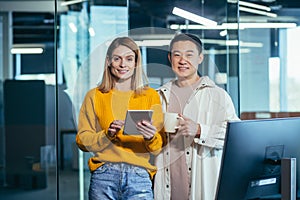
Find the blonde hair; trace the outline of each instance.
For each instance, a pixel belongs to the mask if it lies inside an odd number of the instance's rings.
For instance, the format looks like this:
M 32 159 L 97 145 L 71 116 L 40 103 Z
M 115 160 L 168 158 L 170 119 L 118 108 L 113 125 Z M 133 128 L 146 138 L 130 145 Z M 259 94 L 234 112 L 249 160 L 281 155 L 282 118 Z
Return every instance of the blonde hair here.
M 108 48 L 106 55 L 106 58 L 102 80 L 98 87 L 101 92 L 106 93 L 113 89 L 115 86 L 115 79 L 109 67 L 109 63 L 111 62 L 107 62 L 107 60 L 111 61 L 113 51 L 118 47 L 122 45 L 127 47 L 133 51 L 135 55 L 135 60 L 136 66 L 131 81 L 131 89 L 137 94 L 141 94 L 143 90 L 147 88 L 148 86 L 148 80 L 142 68 L 141 54 L 140 49 L 138 46 L 131 38 L 127 37 L 119 37 L 115 39 L 114 39 Z

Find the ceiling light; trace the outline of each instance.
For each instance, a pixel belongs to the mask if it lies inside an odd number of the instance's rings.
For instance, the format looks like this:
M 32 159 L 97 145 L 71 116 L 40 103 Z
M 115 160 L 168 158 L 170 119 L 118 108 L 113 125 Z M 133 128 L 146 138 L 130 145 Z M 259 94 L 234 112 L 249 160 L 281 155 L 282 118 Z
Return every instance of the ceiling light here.
M 263 43 L 259 42 L 246 42 L 240 41 L 240 46 L 243 47 L 248 47 L 259 48 L 263 47 Z
M 239 10 L 242 11 L 251 13 L 263 15 L 271 17 L 275 17 L 273 18 L 277 17 L 277 14 L 273 13 L 260 10 L 248 8 L 241 6 L 239 6 Z
M 61 2 L 61 6 L 66 6 L 75 4 L 80 3 L 87 1 L 88 0 L 69 0 L 71 1 L 67 1 Z
M 269 22 L 271 23 L 230 23 L 224 23 L 220 25 L 208 27 L 201 25 L 192 24 L 194 25 L 188 25 L 188 27 L 185 26 L 187 25 L 174 24 L 170 25 L 170 28 L 174 30 L 183 30 L 187 29 L 192 30 L 225 30 L 223 29 L 232 30 L 239 29 L 239 30 L 251 28 L 293 28 L 297 27 L 297 24 L 295 23 L 273 23 Z
M 174 7 L 172 13 L 176 15 L 192 21 L 197 23 L 202 24 L 206 26 L 216 26 L 217 24 L 218 23 L 214 21 L 200 16 L 184 10 L 176 7 Z
M 264 2 L 271 3 L 277 1 L 275 0 L 262 0 L 262 2 Z
M 270 7 L 257 4 L 247 2 L 243 1 L 239 1 L 239 5 L 245 6 L 258 9 L 267 11 L 271 11 L 271 8 Z
M 242 47 L 249 47 L 258 48 L 263 47 L 263 44 L 258 42 L 246 42 L 240 41 L 240 42 L 237 40 L 226 40 L 210 39 L 203 39 L 203 43 L 208 44 L 216 44 L 222 46 L 236 46 L 240 45 Z
M 170 39 L 166 40 L 146 40 L 136 41 L 137 45 L 140 46 L 162 46 L 169 45 L 170 41 Z
M 68 24 L 70 28 L 72 31 L 72 32 L 76 33 L 78 30 L 76 26 L 73 22 L 72 22 Z
M 224 31 L 220 31 L 219 35 L 222 37 L 226 36 L 227 34 L 227 30 L 222 30 Z
M 11 49 L 11 53 L 14 54 L 42 54 L 44 50 L 44 45 L 40 44 L 15 44 Z
M 223 24 L 215 26 L 206 26 L 194 24 L 188 25 L 189 26 L 177 24 L 172 24 L 171 26 L 170 24 L 170 29 L 177 30 L 186 30 L 184 29 L 191 30 L 216 30 L 233 29 L 238 29 L 237 23 L 236 26 L 224 26 Z
M 295 23 L 240 23 L 240 27 L 245 29 L 248 28 L 293 28 L 297 27 L 297 24 Z
M 277 14 L 269 12 L 270 10 L 271 12 L 271 8 L 267 6 L 262 5 L 248 2 L 243 1 L 239 1 L 239 9 L 241 11 L 257 14 L 263 15 L 271 17 L 277 17 Z M 236 0 L 227 0 L 228 3 L 237 3 L 238 1 Z
M 94 27 L 90 27 L 88 30 L 91 37 L 94 37 L 95 35 L 95 30 L 92 28 Z
M 43 52 L 43 48 L 12 48 L 11 51 L 12 54 L 42 54 Z
M 52 73 L 50 74 L 24 74 L 16 75 L 15 78 L 17 80 L 44 80 L 46 85 L 56 85 L 56 74 Z
M 252 8 L 258 9 L 260 10 L 271 11 L 271 8 L 267 6 L 262 5 L 248 2 L 243 1 L 239 1 L 239 5 L 240 5 Z M 238 2 L 238 0 L 227 0 L 228 3 L 233 3 L 237 4 Z
M 210 50 L 205 51 L 208 52 L 210 54 L 216 54 L 214 55 L 220 54 L 218 55 L 222 54 L 225 55 L 232 54 L 236 54 L 238 53 L 243 54 L 250 53 L 251 51 L 251 49 L 245 48 L 240 48 L 239 50 L 235 49 L 231 49 L 227 50 L 228 49 L 218 50 L 214 49 L 213 52 L 210 52 Z
M 238 40 L 225 40 L 226 47 L 227 46 L 238 46 L 239 42 Z

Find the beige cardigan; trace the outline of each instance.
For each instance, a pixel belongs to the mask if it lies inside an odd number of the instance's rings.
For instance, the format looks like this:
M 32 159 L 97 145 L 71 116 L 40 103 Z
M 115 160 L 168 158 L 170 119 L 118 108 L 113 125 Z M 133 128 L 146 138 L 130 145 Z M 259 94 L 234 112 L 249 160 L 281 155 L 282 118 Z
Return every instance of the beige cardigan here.
M 183 115 L 187 116 L 201 125 L 201 137 L 199 138 L 185 139 L 186 147 L 185 151 L 187 156 L 186 155 L 187 167 L 193 169 L 187 173 L 191 173 L 191 183 L 190 200 L 210 200 L 214 199 L 217 183 L 226 129 L 227 122 L 233 120 L 240 120 L 237 116 L 231 99 L 227 92 L 218 86 L 211 80 L 207 76 L 201 77 L 199 86 L 195 90 L 191 97 L 188 101 L 183 111 Z M 169 148 L 167 144 L 156 158 L 155 163 L 158 169 L 155 179 L 154 186 L 154 192 L 155 200 L 170 200 L 170 170 L 168 170 L 170 161 L 169 158 Z M 169 101 L 170 90 L 173 80 L 158 89 L 161 96 L 163 107 L 165 112 Z M 193 139 L 194 140 L 193 145 L 190 145 Z

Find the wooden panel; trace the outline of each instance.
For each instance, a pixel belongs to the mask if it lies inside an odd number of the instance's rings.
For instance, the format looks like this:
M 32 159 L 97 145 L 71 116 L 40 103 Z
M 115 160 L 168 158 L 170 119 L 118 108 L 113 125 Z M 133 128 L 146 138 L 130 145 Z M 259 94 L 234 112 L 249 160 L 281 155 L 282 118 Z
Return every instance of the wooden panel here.
M 259 111 L 261 112 L 245 112 L 241 113 L 241 115 L 240 119 L 243 120 L 261 119 L 275 118 L 279 118 L 296 117 L 300 117 L 300 112 L 265 112 Z

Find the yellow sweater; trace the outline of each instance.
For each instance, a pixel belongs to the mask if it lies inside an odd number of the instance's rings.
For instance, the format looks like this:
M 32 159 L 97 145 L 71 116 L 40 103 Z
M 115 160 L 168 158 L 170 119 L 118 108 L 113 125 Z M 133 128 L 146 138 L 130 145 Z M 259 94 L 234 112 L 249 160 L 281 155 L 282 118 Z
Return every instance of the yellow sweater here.
M 163 118 L 162 109 L 159 96 L 155 90 L 150 88 L 144 91 L 142 95 L 135 95 L 132 91 L 124 92 L 116 90 L 112 90 L 107 93 L 103 93 L 96 88 L 89 91 L 86 95 L 79 114 L 78 132 L 76 137 L 76 141 L 79 148 L 84 151 L 92 152 L 95 155 L 89 159 L 89 167 L 91 171 L 95 170 L 106 162 L 122 162 L 146 168 L 152 179 L 156 171 L 156 167 L 150 164 L 150 154 L 158 154 L 162 147 L 162 137 L 159 132 L 163 126 Z M 141 135 L 135 136 L 127 135 L 123 135 L 123 128 L 112 138 L 107 135 L 107 131 L 110 125 L 113 120 L 124 120 L 128 109 L 136 110 L 140 109 L 143 110 L 152 109 L 153 111 L 152 122 L 156 127 L 158 131 L 151 140 L 145 140 Z

